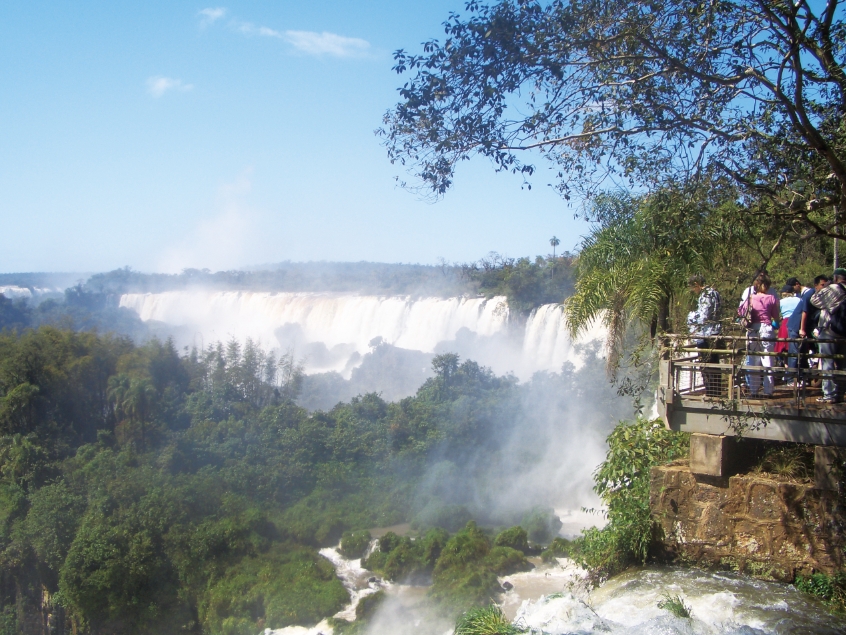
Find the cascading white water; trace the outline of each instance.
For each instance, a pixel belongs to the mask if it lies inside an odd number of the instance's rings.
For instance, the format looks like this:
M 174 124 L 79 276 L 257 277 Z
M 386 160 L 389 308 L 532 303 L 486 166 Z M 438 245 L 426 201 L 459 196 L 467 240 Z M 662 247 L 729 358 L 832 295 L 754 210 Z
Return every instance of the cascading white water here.
M 62 292 L 61 289 L 40 288 L 36 287 L 31 288 L 12 285 L 0 286 L 0 293 L 9 299 L 32 299 L 51 294 L 58 294 Z
M 368 353 L 372 340 L 379 337 L 396 347 L 430 353 L 435 352 L 440 344 L 454 340 L 463 333 L 473 335 L 475 343 L 465 344 L 463 349 L 479 350 L 481 361 L 499 372 L 513 372 L 523 379 L 540 370 L 558 370 L 566 360 L 579 366 L 581 361 L 566 330 L 559 305 L 543 305 L 529 316 L 522 331 L 515 334 L 505 298 L 434 298 L 388 297 L 319 293 L 299 293 L 177 291 L 153 294 L 124 294 L 119 305 L 134 310 L 144 321 L 153 320 L 190 331 L 194 344 L 199 334 L 205 343 L 233 338 L 243 341 L 249 337 L 270 348 L 283 348 L 310 343 L 321 343 L 332 352 L 323 359 L 307 359 L 308 372 L 348 369 L 352 356 Z M 492 354 L 485 338 L 498 338 L 498 344 L 510 350 L 504 355 Z M 597 327 L 586 333 L 580 341 L 588 341 L 602 337 L 602 329 Z
M 828 635 L 846 632 L 846 619 L 832 614 L 819 602 L 787 585 L 756 580 L 728 573 L 711 573 L 695 569 L 682 569 L 667 567 L 651 567 L 622 574 L 589 593 L 587 588 L 575 588 L 566 579 L 569 570 L 571 580 L 579 580 L 570 562 L 561 559 L 562 571 L 556 574 L 564 582 L 557 593 L 548 592 L 536 599 L 525 599 L 517 611 L 515 624 L 549 635 L 590 635 L 596 633 L 615 635 L 651 635 L 657 633 L 668 635 L 791 635 L 801 633 Z M 690 610 L 690 618 L 675 617 L 657 605 L 667 596 L 678 596 Z M 543 568 L 529 573 L 522 582 L 526 589 L 531 587 L 532 579 L 547 574 Z M 514 591 L 520 592 L 516 581 Z
M 585 571 L 565 557 L 550 564 L 542 564 L 539 558 L 532 558 L 536 569 L 503 577 L 499 581 L 509 590 L 500 596 L 500 604 L 507 617 L 533 634 L 554 635 L 653 635 L 790 635 L 805 633 L 831 635 L 846 632 L 846 618 L 830 614 L 821 603 L 787 585 L 751 579 L 728 573 L 711 573 L 699 570 L 657 566 L 627 572 L 594 589 L 588 584 Z M 381 588 L 385 589 L 389 599 L 376 613 L 367 631 L 368 635 L 449 635 L 452 631 L 436 613 L 426 612 L 425 588 L 384 582 L 362 567 L 358 559 L 345 559 L 335 549 L 321 549 L 321 554 L 333 563 L 339 576 L 351 595 L 351 603 L 335 617 L 354 619 L 355 607 L 360 598 Z M 275 630 L 267 629 L 263 635 L 330 635 L 333 630 L 326 619 L 312 627 L 293 626 Z M 691 611 L 691 618 L 675 617 L 657 605 L 667 596 L 679 596 Z M 410 591 L 418 598 L 410 604 L 401 599 Z

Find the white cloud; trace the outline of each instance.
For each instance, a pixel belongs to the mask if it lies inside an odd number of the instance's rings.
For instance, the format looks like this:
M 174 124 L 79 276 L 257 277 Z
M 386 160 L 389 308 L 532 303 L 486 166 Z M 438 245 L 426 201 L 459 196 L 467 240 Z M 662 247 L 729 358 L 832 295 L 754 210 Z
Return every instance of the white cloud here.
M 226 15 L 227 9 L 220 7 L 215 8 L 205 8 L 198 12 L 198 15 L 202 17 L 200 23 L 201 27 L 208 26 Z
M 167 92 L 171 90 L 176 90 L 182 92 L 190 91 L 194 85 L 184 83 L 181 79 L 177 79 L 161 76 L 153 76 L 147 79 L 147 84 L 148 92 L 155 98 L 160 98 Z
M 267 27 L 261 26 L 258 30 L 259 35 L 264 36 L 274 37 L 281 38 L 282 34 L 274 30 Z
M 328 55 L 340 57 L 351 57 L 365 55 L 370 50 L 370 43 L 363 39 L 346 37 L 324 31 L 320 33 L 308 31 L 299 31 L 287 30 L 284 35 L 287 41 L 300 51 L 312 55 Z
M 280 32 L 263 26 L 257 26 L 248 22 L 234 23 L 235 28 L 240 32 L 246 35 L 256 35 L 266 37 L 282 38 L 283 36 Z

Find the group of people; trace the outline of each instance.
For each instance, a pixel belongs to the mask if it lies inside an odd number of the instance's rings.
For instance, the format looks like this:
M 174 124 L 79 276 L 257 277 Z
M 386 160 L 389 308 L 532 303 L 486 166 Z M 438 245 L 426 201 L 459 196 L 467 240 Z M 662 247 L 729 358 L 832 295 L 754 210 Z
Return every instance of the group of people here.
M 815 350 L 825 357 L 819 358 L 820 370 L 827 371 L 846 368 L 842 360 L 830 356 L 846 354 L 846 341 L 832 330 L 832 316 L 846 300 L 846 268 L 836 268 L 831 276 L 820 275 L 815 278 L 813 288 L 804 287 L 796 277 L 788 279 L 778 295 L 773 291 L 770 277 L 764 272 L 758 274 L 750 287 L 744 289 L 738 309 L 738 317 L 747 332 L 747 366 L 761 367 L 761 371 L 752 371 L 747 374 L 748 395 L 753 398 L 769 398 L 774 394 L 775 379 L 771 369 L 776 358 L 772 353 L 788 352 L 786 376 L 799 382 L 799 359 Z M 691 290 L 698 295 L 697 309 L 688 315 L 688 324 L 696 346 L 702 349 L 718 349 L 714 337 L 722 334 L 721 310 L 722 301 L 719 293 L 707 283 L 702 275 L 693 275 L 689 280 Z M 838 389 L 838 382 L 829 374 L 822 379 L 822 395 L 817 401 L 826 404 L 837 403 L 843 396 Z M 706 395 L 719 396 L 720 371 L 706 368 L 703 372 Z M 719 362 L 717 353 L 703 351 L 700 356 L 706 364 Z

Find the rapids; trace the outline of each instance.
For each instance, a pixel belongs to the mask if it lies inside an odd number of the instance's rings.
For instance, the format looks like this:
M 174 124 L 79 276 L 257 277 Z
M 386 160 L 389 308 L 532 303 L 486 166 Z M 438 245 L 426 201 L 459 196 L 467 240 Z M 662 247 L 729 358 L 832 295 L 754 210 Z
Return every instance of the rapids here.
M 571 560 L 562 557 L 552 564 L 542 564 L 538 558 L 531 558 L 536 569 L 499 578 L 501 583 L 509 583 L 513 587 L 501 595 L 500 604 L 508 618 L 534 635 L 795 635 L 803 634 L 830 635 L 846 633 L 846 618 L 830 614 L 821 603 L 788 585 L 756 580 L 729 573 L 710 573 L 694 569 L 654 566 L 628 571 L 591 590 L 586 581 L 586 574 Z M 351 620 L 360 597 L 384 588 L 389 598 L 377 613 L 366 635 L 450 635 L 452 626 L 429 609 L 425 600 L 425 588 L 385 582 L 361 567 L 359 559 L 347 560 L 334 549 L 321 549 L 321 554 L 332 562 L 351 596 L 351 603 L 335 617 Z M 290 627 L 274 630 L 266 629 L 263 635 L 332 635 L 332 629 L 325 620 L 313 627 Z M 691 619 L 675 617 L 657 606 L 665 595 L 679 596 L 691 610 Z
M 399 348 L 431 353 L 454 350 L 492 368 L 497 373 L 513 372 L 523 380 L 540 370 L 558 370 L 568 361 L 579 367 L 582 360 L 567 332 L 560 305 L 545 305 L 538 308 L 523 322 L 511 316 L 505 298 L 435 298 L 389 297 L 320 293 L 281 293 L 234 291 L 176 291 L 163 293 L 127 294 L 120 297 L 120 306 L 133 310 L 145 321 L 152 320 L 180 328 L 190 341 L 179 341 L 180 346 L 233 338 L 243 341 L 248 337 L 268 348 L 293 349 L 299 356 L 303 350 L 315 351 L 306 357 L 306 372 L 338 371 L 348 373 L 376 341 L 383 341 Z M 580 338 L 579 343 L 602 338 L 602 329 L 598 325 Z M 313 348 L 317 344 L 325 348 L 322 353 Z

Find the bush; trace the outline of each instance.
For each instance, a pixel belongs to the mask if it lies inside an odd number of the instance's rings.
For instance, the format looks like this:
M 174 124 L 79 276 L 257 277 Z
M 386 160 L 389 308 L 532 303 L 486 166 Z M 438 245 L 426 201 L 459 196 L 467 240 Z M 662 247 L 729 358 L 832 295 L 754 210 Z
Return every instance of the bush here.
M 535 507 L 524 515 L 521 522 L 521 526 L 525 527 L 529 539 L 534 543 L 547 544 L 555 537 L 562 526 L 560 519 L 554 514 L 553 508 L 539 507 Z
M 263 627 L 278 628 L 298 624 L 315 624 L 321 619 L 338 611 L 349 601 L 349 594 L 338 579 L 331 564 L 311 549 L 289 545 L 279 545 L 267 553 L 245 558 L 235 566 L 228 569 L 222 578 L 214 582 L 200 600 L 199 615 L 201 622 L 210 633 L 243 633 L 252 635 Z
M 454 635 L 515 635 L 526 633 L 528 629 L 519 628 L 511 623 L 505 616 L 499 606 L 492 604 L 489 606 L 472 609 L 463 614 L 459 619 L 454 630 Z
M 470 521 L 463 530 L 454 535 L 445 545 L 435 567 L 430 595 L 443 603 L 448 607 L 458 608 L 484 604 L 495 594 L 502 591 L 496 576 L 532 568 L 523 553 L 508 547 L 500 546 L 492 547 L 490 539 L 477 527 L 476 522 Z
M 541 560 L 546 563 L 553 562 L 556 558 L 568 556 L 571 546 L 570 541 L 560 537 L 556 537 L 550 544 L 548 548 L 541 553 Z
M 814 595 L 822 600 L 833 610 L 840 612 L 846 612 L 846 573 L 842 572 L 831 576 L 821 573 L 816 573 L 809 576 L 798 576 L 794 582 L 794 586 L 801 591 Z
M 689 450 L 689 434 L 668 431 L 661 421 L 639 418 L 632 422 L 620 422 L 607 439 L 609 448 L 606 458 L 595 473 L 595 490 L 608 507 L 608 524 L 602 529 L 591 528 L 573 543 L 571 554 L 581 565 L 601 577 L 615 574 L 630 564 L 646 562 L 652 538 L 653 526 L 649 506 L 649 476 L 651 467 L 663 464 L 680 457 L 686 456 Z
M 686 619 L 691 618 L 691 607 L 687 605 L 679 595 L 672 596 L 668 593 L 665 593 L 657 604 L 658 609 L 666 610 L 676 617 Z
M 366 551 L 372 539 L 370 532 L 366 530 L 354 532 L 346 531 L 342 536 L 339 552 L 349 559 L 362 557 Z
M 497 546 L 504 546 L 527 553 L 529 549 L 527 532 L 521 526 L 516 526 L 505 530 L 496 536 L 494 543 Z

